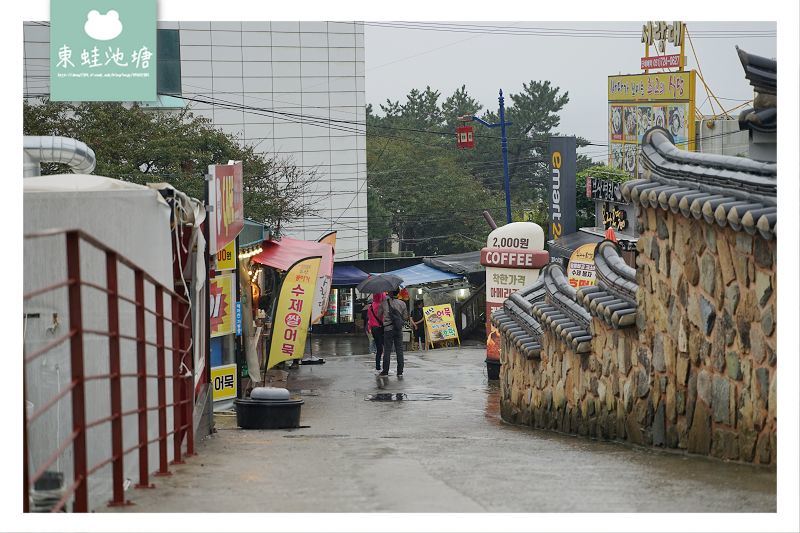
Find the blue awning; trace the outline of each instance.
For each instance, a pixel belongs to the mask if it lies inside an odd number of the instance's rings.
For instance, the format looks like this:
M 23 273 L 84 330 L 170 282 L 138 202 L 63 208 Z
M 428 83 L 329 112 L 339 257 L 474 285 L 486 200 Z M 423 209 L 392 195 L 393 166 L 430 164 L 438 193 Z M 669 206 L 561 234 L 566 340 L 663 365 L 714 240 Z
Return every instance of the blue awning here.
M 395 275 L 403 279 L 403 286 L 406 287 L 436 282 L 440 282 L 455 279 L 461 279 L 462 276 L 457 275 L 434 268 L 424 264 L 419 264 L 385 273 Z
M 334 264 L 332 286 L 355 286 L 368 277 L 369 275 L 356 267 L 348 265 L 340 265 Z

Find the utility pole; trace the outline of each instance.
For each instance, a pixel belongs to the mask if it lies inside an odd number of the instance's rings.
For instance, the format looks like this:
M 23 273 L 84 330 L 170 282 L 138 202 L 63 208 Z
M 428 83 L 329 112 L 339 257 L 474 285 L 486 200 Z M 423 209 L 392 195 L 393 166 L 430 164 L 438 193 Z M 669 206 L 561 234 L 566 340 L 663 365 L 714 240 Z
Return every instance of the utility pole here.
M 501 88 L 499 94 L 499 112 L 500 122 L 495 124 L 488 123 L 476 116 L 467 116 L 457 117 L 461 121 L 475 121 L 489 128 L 501 127 L 501 148 L 503 160 L 505 201 L 506 203 L 506 218 L 508 224 L 512 221 L 511 213 L 510 180 L 508 166 L 508 146 L 506 134 L 506 126 L 513 124 L 505 121 L 504 95 Z

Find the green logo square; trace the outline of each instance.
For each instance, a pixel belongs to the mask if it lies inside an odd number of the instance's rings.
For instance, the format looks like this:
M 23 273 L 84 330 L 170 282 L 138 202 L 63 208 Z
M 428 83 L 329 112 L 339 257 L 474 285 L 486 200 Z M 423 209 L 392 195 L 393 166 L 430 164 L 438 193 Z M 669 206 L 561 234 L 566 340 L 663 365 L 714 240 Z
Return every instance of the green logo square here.
M 157 81 L 156 0 L 51 0 L 50 70 L 51 76 L 51 99 L 55 101 L 155 101 L 157 97 Z

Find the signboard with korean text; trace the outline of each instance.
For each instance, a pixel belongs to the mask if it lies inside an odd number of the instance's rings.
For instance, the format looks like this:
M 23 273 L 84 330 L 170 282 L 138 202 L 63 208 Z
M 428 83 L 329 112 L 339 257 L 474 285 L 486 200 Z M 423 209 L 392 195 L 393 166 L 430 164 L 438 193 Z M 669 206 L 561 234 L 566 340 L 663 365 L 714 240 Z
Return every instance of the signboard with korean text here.
M 210 218 L 211 223 L 210 234 L 210 253 L 215 254 L 235 239 L 244 227 L 243 198 L 243 171 L 242 162 L 235 162 L 227 165 L 209 165 L 209 172 L 211 179 L 209 186 L 210 203 L 213 207 Z
M 436 342 L 445 341 L 454 339 L 460 343 L 457 327 L 455 321 L 455 317 L 450 304 L 423 307 L 423 312 L 426 329 L 426 341 L 433 348 Z
M 210 324 L 211 328 L 210 335 L 212 338 L 231 334 L 234 332 L 234 321 L 235 305 L 233 296 L 234 278 L 234 274 L 222 274 L 210 279 L 209 296 L 209 300 Z
M 57 101 L 139 101 L 151 102 L 157 100 L 157 77 L 156 0 L 139 0 L 135 2 L 115 0 L 50 0 L 50 100 Z
M 212 396 L 214 402 L 223 400 L 234 399 L 237 397 L 237 375 L 236 377 L 237 368 L 237 364 L 231 364 L 211 368 L 211 382 L 213 391 Z
M 549 239 L 554 240 L 576 231 L 576 174 L 577 170 L 576 137 L 558 137 L 552 136 L 549 141 L 550 163 L 550 176 L 547 202 L 549 206 L 548 213 L 548 231 Z
M 567 277 L 570 285 L 577 289 L 581 287 L 595 285 L 595 274 L 594 251 L 596 247 L 596 243 L 588 243 L 577 248 L 572 254 L 569 260 L 567 268 Z
M 635 231 L 636 207 L 623 199 L 621 192 L 621 183 L 589 176 L 586 180 L 586 196 L 595 202 L 595 228 L 604 230 L 610 228 L 616 232 L 633 237 L 637 235 Z
M 280 363 L 292 359 L 301 359 L 304 355 L 307 332 L 310 324 L 312 305 L 321 257 L 317 256 L 304 259 L 297 262 L 289 268 L 282 282 L 274 314 L 272 335 L 267 370 Z
M 221 271 L 232 270 L 236 268 L 236 257 L 235 240 L 229 243 L 223 248 L 217 252 L 216 270 Z
M 676 146 L 680 149 L 694 151 L 695 71 L 675 72 L 608 76 L 608 90 L 609 166 L 624 170 L 633 176 L 637 176 L 639 147 L 645 132 L 655 126 L 666 128 L 672 135 Z
M 536 224 L 529 222 L 516 222 L 494 229 L 487 238 L 487 246 L 481 250 L 481 264 L 486 267 L 486 307 L 487 359 L 499 360 L 499 333 L 490 320 L 492 312 L 501 306 L 510 295 L 527 285 L 531 284 L 538 279 L 539 271 L 549 260 L 549 255 L 544 249 L 544 230 Z
M 320 268 L 316 292 L 313 300 L 312 324 L 317 324 L 323 321 L 323 318 L 327 317 L 329 302 L 331 298 L 332 276 L 332 268 L 333 259 L 331 258 L 330 270 L 325 272 L 325 268 Z M 335 254 L 337 235 L 337 231 L 332 231 L 320 238 L 317 242 L 330 245 L 332 250 L 332 254 Z

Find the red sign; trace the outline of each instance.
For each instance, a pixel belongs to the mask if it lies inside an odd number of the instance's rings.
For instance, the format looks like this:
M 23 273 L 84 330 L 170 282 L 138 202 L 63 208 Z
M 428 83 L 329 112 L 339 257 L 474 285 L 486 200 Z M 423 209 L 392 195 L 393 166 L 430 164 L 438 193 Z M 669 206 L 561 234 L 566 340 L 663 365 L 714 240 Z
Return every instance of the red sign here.
M 645 57 L 641 57 L 641 70 L 647 70 L 659 68 L 680 68 L 680 54 L 676 54 L 672 55 Z
M 468 149 L 475 149 L 474 130 L 472 126 L 460 126 L 456 128 L 457 134 L 457 147 L 461 149 L 467 148 Z
M 549 261 L 549 253 L 542 250 L 530 250 L 503 248 L 492 248 L 488 247 L 481 250 L 480 261 L 483 266 L 506 268 L 524 268 L 537 269 L 546 265 Z
M 243 176 L 242 161 L 226 165 L 209 165 L 209 172 L 212 176 L 210 187 L 211 204 L 213 208 L 210 218 L 212 225 L 211 234 L 210 253 L 215 254 L 235 239 L 244 226 L 243 203 Z

